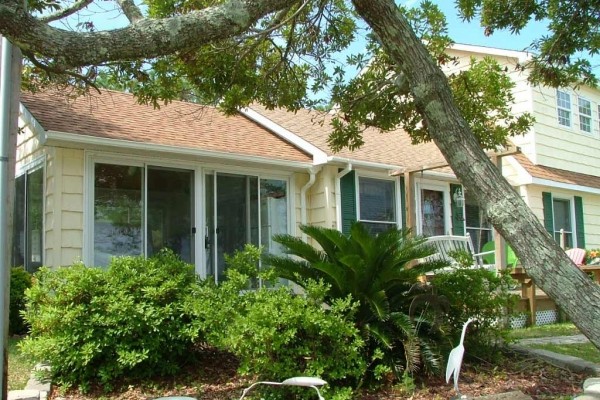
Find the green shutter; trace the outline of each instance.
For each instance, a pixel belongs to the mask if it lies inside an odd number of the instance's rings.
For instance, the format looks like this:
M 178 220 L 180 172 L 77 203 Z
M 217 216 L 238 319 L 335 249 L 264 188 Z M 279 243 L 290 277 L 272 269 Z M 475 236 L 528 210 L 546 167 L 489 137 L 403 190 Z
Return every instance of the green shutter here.
M 451 213 L 452 217 L 452 231 L 453 235 L 465 236 L 464 206 L 459 207 L 454 199 L 454 195 L 457 190 L 459 190 L 464 194 L 462 186 L 458 184 L 450 184 Z
M 400 194 L 401 200 L 400 198 L 401 212 L 401 219 L 402 227 L 405 228 L 407 227 L 406 218 L 406 203 L 407 205 L 406 193 L 405 182 L 403 177 L 401 177 L 400 180 Z
M 554 228 L 553 211 L 552 194 L 548 192 L 542 192 L 543 209 L 544 225 L 545 229 L 549 232 L 552 237 L 554 237 Z
M 352 224 L 357 221 L 356 192 L 356 180 L 354 171 L 351 171 L 340 179 L 341 199 L 341 205 L 342 233 L 349 234 Z
M 585 248 L 585 240 L 584 219 L 583 206 L 583 202 L 582 198 L 578 196 L 574 196 L 575 214 L 575 222 L 576 246 L 579 248 Z

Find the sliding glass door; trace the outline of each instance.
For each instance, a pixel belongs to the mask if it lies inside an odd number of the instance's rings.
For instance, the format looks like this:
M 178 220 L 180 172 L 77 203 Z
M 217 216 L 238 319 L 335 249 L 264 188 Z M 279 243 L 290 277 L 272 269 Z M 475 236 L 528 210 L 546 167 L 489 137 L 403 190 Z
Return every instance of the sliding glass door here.
M 107 266 L 112 256 L 154 255 L 162 248 L 170 248 L 185 261 L 190 263 L 194 263 L 194 227 L 193 171 L 149 166 L 134 166 L 98 163 L 94 164 L 94 197 L 93 262 L 95 266 Z
M 207 275 L 213 275 L 218 282 L 223 279 L 226 266 L 225 255 L 231 255 L 237 250 L 242 250 L 245 244 L 252 244 L 258 246 L 263 246 L 265 252 L 282 252 L 272 240 L 272 235 L 280 233 L 288 233 L 288 214 L 287 181 L 276 179 L 260 179 L 256 176 L 242 175 L 216 172 L 206 175 L 206 226 L 205 237 L 206 259 L 206 269 Z

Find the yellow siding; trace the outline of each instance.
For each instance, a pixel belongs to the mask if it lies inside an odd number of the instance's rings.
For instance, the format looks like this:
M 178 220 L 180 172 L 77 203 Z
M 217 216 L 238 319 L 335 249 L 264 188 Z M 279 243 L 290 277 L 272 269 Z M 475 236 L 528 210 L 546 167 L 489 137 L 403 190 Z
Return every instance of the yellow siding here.
M 600 161 L 598 157 L 600 153 L 600 139 L 598 107 L 600 103 L 600 91 L 583 87 L 575 91 L 568 91 L 571 95 L 571 114 L 572 128 L 564 127 L 558 124 L 556 97 L 556 90 L 549 88 L 537 88 L 534 92 L 534 106 L 536 118 L 535 126 L 537 150 L 537 163 L 543 165 L 590 175 L 600 175 Z M 577 99 L 579 95 L 592 102 L 592 134 L 586 133 L 579 129 L 579 117 L 577 111 Z
M 582 197 L 583 203 L 586 249 L 596 248 L 600 248 L 600 195 L 591 194 L 553 188 L 529 185 L 526 188 L 527 195 L 526 200 L 529 206 L 537 217 L 543 224 L 543 215 L 542 192 L 549 192 L 556 196 L 568 197 L 577 196 Z
M 51 266 L 69 265 L 80 260 L 82 256 L 83 242 L 83 193 L 84 151 L 80 150 L 49 147 L 47 151 L 46 170 L 46 189 L 45 210 L 46 234 L 45 241 L 46 253 L 45 264 Z
M 453 50 L 447 52 L 457 58 L 458 64 L 447 67 L 445 70 L 446 74 L 456 73 L 469 67 L 471 58 L 482 59 L 485 57 L 491 57 L 497 61 L 500 65 L 506 67 L 507 75 L 512 79 L 515 84 L 515 88 L 513 89 L 514 103 L 512 106 L 512 114 L 519 115 L 525 112 L 534 113 L 532 101 L 532 91 L 527 81 L 528 76 L 526 72 L 518 70 L 517 67 L 519 60 L 514 57 L 495 55 Z M 534 160 L 535 148 L 535 140 L 533 130 L 526 135 L 511 138 L 512 142 L 521 148 L 524 153 Z

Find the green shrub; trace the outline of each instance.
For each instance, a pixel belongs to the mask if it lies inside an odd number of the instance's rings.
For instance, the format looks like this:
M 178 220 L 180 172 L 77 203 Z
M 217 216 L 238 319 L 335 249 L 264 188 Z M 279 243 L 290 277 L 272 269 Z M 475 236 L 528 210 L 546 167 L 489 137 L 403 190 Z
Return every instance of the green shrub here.
M 31 335 L 23 342 L 23 350 L 38 360 L 45 360 L 51 364 L 54 381 L 63 385 L 77 385 L 85 391 L 90 383 L 97 382 L 109 389 L 113 380 L 127 376 L 133 378 L 161 374 L 171 374 L 177 371 L 185 355 L 189 353 L 197 334 L 193 322 L 194 316 L 184 311 L 185 299 L 195 284 L 193 267 L 184 263 L 169 251 L 163 251 L 153 258 L 133 257 L 114 258 L 106 271 L 79 265 L 53 270 L 42 268 L 35 275 L 34 285 L 27 292 L 27 304 L 25 318 L 31 325 Z
M 311 281 L 323 281 L 331 287 L 324 300 L 330 305 L 349 296 L 358 302 L 358 307 L 351 317 L 366 339 L 363 357 L 369 360 L 368 378 L 382 379 L 393 373 L 399 379 L 406 373 L 435 370 L 439 368 L 440 355 L 437 349 L 440 333 L 429 314 L 421 314 L 414 319 L 410 307 L 418 297 L 424 294 L 419 279 L 425 272 L 445 267 L 448 263 L 437 261 L 414 264 L 414 261 L 431 255 L 434 250 L 424 244 L 423 238 L 413 236 L 408 230 L 391 229 L 372 236 L 362 224 L 354 223 L 348 237 L 335 229 L 311 226 L 301 226 L 302 231 L 316 241 L 320 248 L 314 247 L 291 235 L 278 235 L 273 239 L 283 245 L 289 253 L 297 257 L 268 256 L 265 261 L 273 266 L 278 276 L 288 279 L 302 286 Z M 429 294 L 429 299 L 433 301 L 433 295 Z
M 197 326 L 203 337 L 209 344 L 232 353 L 238 357 L 240 362 L 239 372 L 270 380 L 281 380 L 300 375 L 318 376 L 330 382 L 329 387 L 336 386 L 337 393 L 342 399 L 344 393 L 340 386 L 356 385 L 366 367 L 362 354 L 363 341 L 352 320 L 356 305 L 348 298 L 334 302 L 331 307 L 323 307 L 323 299 L 328 289 L 322 284 L 310 283 L 304 295 L 294 295 L 287 286 L 274 288 L 272 270 L 257 272 L 256 267 L 261 251 L 252 246 L 248 246 L 228 259 L 227 279 L 219 285 L 207 281 L 197 287 L 188 305 L 194 308 L 192 312 L 198 315 Z M 264 284 L 257 290 L 247 290 L 249 280 L 260 277 Z
M 436 274 L 431 283 L 437 294 L 446 298 L 449 302 L 450 306 L 445 317 L 446 324 L 450 330 L 455 343 L 459 338 L 464 324 L 468 318 L 476 318 L 477 322 L 469 326 L 469 332 L 465 340 L 476 348 L 480 346 L 487 347 L 495 343 L 502 335 L 504 318 L 508 319 L 516 303 L 517 296 L 510 293 L 510 288 L 513 282 L 509 274 L 500 274 L 480 268 L 463 267 L 457 267 L 454 271 Z
M 28 325 L 24 320 L 21 313 L 25 308 L 25 293 L 26 289 L 30 288 L 32 283 L 31 274 L 25 271 L 23 267 L 14 267 L 11 269 L 10 292 L 9 328 L 9 333 L 12 335 L 21 335 L 27 333 L 28 329 Z

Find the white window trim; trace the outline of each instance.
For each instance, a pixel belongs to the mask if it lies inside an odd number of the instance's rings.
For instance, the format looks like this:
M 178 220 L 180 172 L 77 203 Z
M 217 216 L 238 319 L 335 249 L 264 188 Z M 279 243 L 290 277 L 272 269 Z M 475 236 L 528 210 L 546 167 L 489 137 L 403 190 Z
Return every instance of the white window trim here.
M 451 234 L 450 227 L 452 226 L 451 215 L 450 188 L 449 184 L 432 181 L 421 181 L 416 183 L 415 200 L 416 224 L 417 224 L 416 228 L 417 234 L 422 235 L 422 209 L 421 211 L 422 198 L 421 194 L 423 189 L 439 191 L 443 192 L 444 200 L 444 228 L 445 234 Z
M 573 110 L 573 99 L 572 101 L 573 94 L 566 90 L 556 89 L 556 114 L 557 122 L 560 127 L 569 128 L 573 128 L 573 119 L 574 115 Z M 565 94 L 569 96 L 569 108 L 566 108 L 559 105 L 559 93 Z M 559 110 L 565 111 L 569 113 L 569 125 L 565 125 L 560 123 Z
M 579 131 L 587 135 L 592 135 L 594 132 L 594 119 L 593 114 L 594 116 L 593 107 L 594 103 L 589 99 L 583 96 L 577 96 L 577 112 Z M 587 101 L 590 105 L 590 114 L 582 114 L 580 111 L 580 101 L 582 100 Z M 587 131 L 582 128 L 581 120 L 581 116 L 588 117 L 590 120 L 590 132 Z
M 575 216 L 575 200 L 574 196 L 563 195 L 559 194 L 552 193 L 552 213 L 554 230 L 553 235 L 560 230 L 556 229 L 555 219 L 554 200 L 565 201 L 569 201 L 569 210 L 571 225 L 571 233 L 573 241 L 573 248 L 576 248 L 578 246 L 577 239 L 577 230 Z
M 393 225 L 397 228 L 402 228 L 402 208 L 404 200 L 401 195 L 400 182 L 399 178 L 393 177 L 387 175 L 356 171 L 355 176 L 355 183 L 356 191 L 355 195 L 356 205 L 356 220 L 360 222 L 375 223 L 386 223 Z M 395 209 L 396 221 L 392 222 L 378 221 L 364 220 L 360 218 L 361 213 L 360 210 L 360 182 L 359 178 L 366 178 L 390 181 L 394 181 L 395 201 Z

